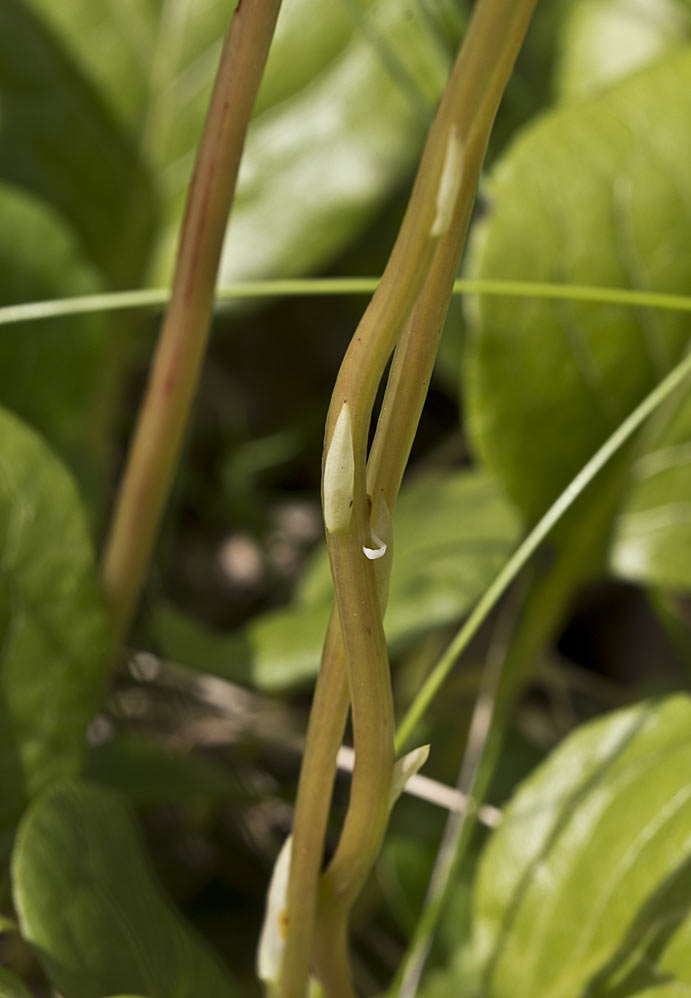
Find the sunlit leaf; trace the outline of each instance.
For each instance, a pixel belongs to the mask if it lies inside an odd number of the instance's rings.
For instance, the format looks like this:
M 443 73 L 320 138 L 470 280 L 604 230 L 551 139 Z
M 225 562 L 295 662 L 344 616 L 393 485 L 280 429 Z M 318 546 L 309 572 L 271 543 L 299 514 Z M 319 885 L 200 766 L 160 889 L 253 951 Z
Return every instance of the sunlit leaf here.
M 578 98 L 595 95 L 616 81 L 654 62 L 687 42 L 691 36 L 691 9 L 681 0 L 576 0 L 566 7 L 563 27 L 560 35 L 556 77 L 556 89 L 562 98 Z
M 103 692 L 110 648 L 106 617 L 94 569 L 91 545 L 75 487 L 70 477 L 41 440 L 15 417 L 0 409 L 0 650 L 0 852 L 6 851 L 15 823 L 27 801 L 55 778 L 76 772 L 83 758 L 85 730 Z
M 179 998 L 183 995 L 199 994 L 209 998 L 228 998 L 239 993 L 213 954 L 170 906 L 154 880 L 130 813 L 118 795 L 80 782 L 66 782 L 43 794 L 23 819 L 13 859 L 14 896 L 24 937 L 34 946 L 53 985 L 70 998 L 91 998 L 95 995 L 122 994 L 145 994 L 150 998 Z
M 573 733 L 519 788 L 482 859 L 475 894 L 475 934 L 478 957 L 484 970 L 483 994 L 489 998 L 511 994 L 532 995 L 536 998 L 574 998 L 578 996 L 671 995 L 691 988 L 691 790 L 688 777 L 691 765 L 691 701 L 684 695 L 656 702 L 645 702 L 590 723 Z
M 662 413 L 648 437 L 644 451 L 632 465 L 630 487 L 625 507 L 615 521 L 610 562 L 616 573 L 631 580 L 671 588 L 691 588 L 691 397 L 686 390 L 670 409 Z
M 475 277 L 506 277 L 687 292 L 691 290 L 691 253 L 687 236 L 691 177 L 684 164 L 691 151 L 691 132 L 681 125 L 691 112 L 691 55 L 688 51 L 626 81 L 597 100 L 565 106 L 525 131 L 497 166 L 488 189 L 490 211 L 476 237 L 470 270 Z M 688 323 L 684 315 L 572 301 L 503 300 L 486 297 L 473 301 L 471 334 L 465 376 L 471 431 L 477 452 L 502 481 L 530 521 L 535 520 L 614 428 L 680 356 L 688 337 Z
M 398 0 L 384 0 L 362 15 L 364 28 L 353 32 L 349 43 L 300 90 L 256 118 L 248 136 L 234 209 L 220 271 L 221 282 L 269 274 L 285 276 L 298 274 L 330 258 L 360 231 L 381 205 L 381 199 L 403 179 L 417 156 L 436 101 L 442 90 L 458 35 L 443 14 L 452 5 L 445 0 L 431 16 L 419 3 L 402 9 Z M 171 225 L 161 244 L 155 280 L 168 274 L 192 158 L 183 153 L 182 133 L 174 167 L 164 174 Z M 314 60 L 302 45 L 294 58 Z M 306 39 L 320 46 L 318 37 L 310 32 Z M 189 131 L 190 152 L 197 137 Z M 320 17 L 329 17 L 326 3 Z M 348 6 L 362 10 L 357 0 Z
M 267 274 L 284 276 L 301 273 L 339 251 L 379 209 L 382 197 L 394 189 L 413 166 L 463 26 L 456 0 L 441 0 L 432 8 L 418 2 L 402 9 L 397 0 L 298 0 L 284 5 L 243 162 L 231 232 L 222 263 L 221 280 Z M 209 1 L 172 8 L 156 0 L 98 6 L 82 0 L 56 5 L 47 0 L 24 0 L 58 38 L 64 52 L 90 82 L 96 95 L 139 148 L 150 168 L 163 210 L 158 252 L 152 280 L 169 279 L 184 200 L 222 42 L 234 6 Z M 109 231 L 101 218 L 105 199 L 91 225 L 103 232 Z

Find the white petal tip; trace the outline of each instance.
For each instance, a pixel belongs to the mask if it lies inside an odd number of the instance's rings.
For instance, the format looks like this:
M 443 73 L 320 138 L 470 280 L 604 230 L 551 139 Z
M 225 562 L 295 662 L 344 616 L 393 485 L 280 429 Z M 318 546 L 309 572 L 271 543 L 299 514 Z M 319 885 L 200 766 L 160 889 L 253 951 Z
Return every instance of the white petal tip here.
M 427 760 L 430 750 L 430 744 L 419 747 L 409 752 L 394 763 L 389 802 L 389 807 L 392 807 L 403 792 L 408 781 L 420 770 Z
M 323 510 L 325 527 L 329 533 L 347 531 L 350 525 L 354 488 L 355 468 L 351 416 L 348 403 L 344 402 L 336 422 L 325 460 L 323 480 Z
M 288 836 L 276 859 L 267 895 L 266 911 L 258 948 L 256 966 L 258 978 L 267 985 L 276 986 L 279 982 L 285 939 L 285 927 L 288 881 L 292 849 L 292 836 Z
M 452 127 L 448 134 L 444 160 L 437 193 L 435 218 L 429 233 L 432 238 L 437 238 L 445 234 L 451 223 L 458 193 L 461 185 L 464 163 L 463 146 L 457 135 L 456 127 Z

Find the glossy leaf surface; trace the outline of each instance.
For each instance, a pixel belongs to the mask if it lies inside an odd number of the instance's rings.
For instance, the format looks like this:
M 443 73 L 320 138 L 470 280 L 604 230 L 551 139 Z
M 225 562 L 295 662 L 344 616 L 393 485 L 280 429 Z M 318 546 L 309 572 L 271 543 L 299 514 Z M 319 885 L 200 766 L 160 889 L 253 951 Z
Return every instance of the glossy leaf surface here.
M 496 169 L 488 189 L 490 212 L 475 240 L 470 269 L 476 277 L 500 277 L 690 292 L 691 259 L 687 235 L 691 180 L 684 164 L 691 151 L 691 133 L 681 125 L 691 112 L 691 53 L 687 51 L 620 84 L 597 100 L 571 105 L 550 114 L 519 138 Z M 472 333 L 465 374 L 470 422 L 476 450 L 506 486 L 529 520 L 534 521 L 606 438 L 680 356 L 688 337 L 688 322 L 684 314 L 585 302 L 486 298 L 472 302 Z M 531 239 L 524 239 L 529 218 Z
M 540 998 L 574 998 L 578 996 L 671 995 L 691 987 L 690 937 L 691 875 L 691 701 L 684 695 L 648 702 L 603 717 L 578 729 L 520 786 L 482 859 L 475 894 L 475 936 L 485 980 L 482 994 L 492 998 L 522 993 Z

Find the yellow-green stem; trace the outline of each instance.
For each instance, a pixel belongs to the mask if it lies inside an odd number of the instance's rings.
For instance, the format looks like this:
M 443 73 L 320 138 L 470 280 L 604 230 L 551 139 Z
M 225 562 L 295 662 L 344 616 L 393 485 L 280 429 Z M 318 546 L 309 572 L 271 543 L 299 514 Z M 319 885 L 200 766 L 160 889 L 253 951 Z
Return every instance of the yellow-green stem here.
M 121 640 L 125 635 L 142 586 L 178 459 L 207 341 L 213 307 L 214 287 L 227 221 L 233 197 L 246 130 L 267 57 L 281 0 L 241 0 L 235 11 L 226 38 L 192 178 L 181 235 L 170 303 L 164 320 L 104 550 L 102 576 L 116 639 Z
M 345 528 L 326 529 L 352 702 L 356 759 L 349 810 L 336 854 L 320 884 L 320 910 L 317 949 L 319 968 L 325 975 L 329 952 L 342 954 L 349 910 L 377 854 L 386 825 L 393 754 L 390 733 L 392 721 L 391 693 L 380 602 L 373 565 L 363 556 L 363 548 L 372 543 L 367 491 L 381 490 L 389 505 L 393 505 L 422 404 L 471 206 L 487 136 L 533 5 L 486 0 L 479 3 L 428 139 L 406 216 L 381 282 L 347 352 L 334 391 L 327 421 L 325 454 L 329 452 L 338 420 L 347 405 L 351 417 L 353 473 L 352 507 Z M 421 365 L 410 380 L 404 373 L 405 363 L 395 361 L 389 398 L 375 440 L 371 473 L 365 481 L 366 442 L 375 393 L 391 350 L 409 322 L 401 357 L 413 356 L 418 337 L 428 343 L 414 360 Z M 281 994 L 285 998 L 303 998 L 309 954 L 304 950 L 308 933 L 290 932 L 294 914 L 289 900 L 288 927 Z M 297 863 L 292 863 L 289 897 L 297 898 L 304 912 L 310 901 L 300 889 Z M 345 987 L 346 970 L 342 966 L 325 984 L 327 996 L 348 993 L 332 989 Z M 409 319 L 431 269 L 435 275 L 412 323 Z M 459 150 L 456 180 L 447 178 L 450 148 Z M 322 773 L 335 767 L 334 738 L 330 756 L 324 759 Z M 443 190 L 452 191 L 450 204 L 442 212 Z M 329 725 L 327 717 L 314 721 L 316 727 Z M 309 925 L 315 919 L 310 908 Z M 449 226 L 457 231 L 447 236 Z
M 281 995 L 303 995 L 311 962 L 318 883 L 338 752 L 342 739 L 348 712 L 349 700 L 339 620 L 334 606 L 330 619 L 322 655 L 322 662 L 313 698 L 293 819 L 291 864 L 286 905 L 286 948 L 290 947 L 291 959 L 284 961 L 281 983 Z
M 327 423 L 327 450 L 341 407 L 347 403 L 352 410 L 355 477 L 351 528 L 343 537 L 332 534 L 327 537 L 349 673 L 356 759 L 349 808 L 339 846 L 323 879 L 342 905 L 351 905 L 379 849 L 388 817 L 382 794 L 390 779 L 392 755 L 386 739 L 391 718 L 391 699 L 386 650 L 372 565 L 363 560 L 362 547 L 368 542 L 369 528 L 365 487 L 358 470 L 362 468 L 374 395 L 394 338 L 400 331 L 401 281 L 405 293 L 418 299 L 450 224 L 467 212 L 474 196 L 482 157 L 496 111 L 535 3 L 486 0 L 476 5 L 468 32 L 430 132 L 406 216 L 380 286 L 347 353 L 337 380 Z M 460 148 L 461 165 L 448 218 L 437 233 L 440 205 L 451 141 Z M 395 437 L 395 422 L 416 424 L 418 412 L 400 408 L 396 420 L 389 417 L 387 437 Z M 447 306 L 458 255 L 439 268 L 446 278 Z M 406 271 L 412 254 L 418 270 L 412 275 Z

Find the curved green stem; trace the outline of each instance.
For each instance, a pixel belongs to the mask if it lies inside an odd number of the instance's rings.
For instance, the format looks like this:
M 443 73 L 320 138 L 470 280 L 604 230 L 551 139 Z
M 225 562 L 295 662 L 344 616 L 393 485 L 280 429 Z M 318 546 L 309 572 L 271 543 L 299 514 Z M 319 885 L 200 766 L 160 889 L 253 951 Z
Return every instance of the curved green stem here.
M 429 136 L 403 224 L 379 286 L 348 349 L 335 386 L 326 426 L 323 498 L 327 536 L 352 707 L 355 759 L 349 807 L 335 856 L 321 880 L 316 952 L 319 969 L 326 975 L 329 953 L 343 955 L 348 913 L 378 853 L 388 818 L 388 801 L 393 759 L 393 712 L 385 639 L 382 624 L 382 582 L 371 559 L 373 538 L 367 490 L 373 491 L 373 502 L 395 498 L 422 403 L 490 128 L 536 0 L 479 0 Z M 295 911 L 289 903 L 281 998 L 303 998 L 309 957 L 304 948 L 307 934 L 295 928 Z M 404 334 L 373 448 L 369 474 L 365 474 L 367 439 L 375 394 L 395 342 Z M 328 997 L 350 993 L 343 967 L 324 981 Z M 298 900 L 304 914 L 307 903 L 298 883 L 297 864 L 291 864 L 289 896 Z M 418 337 L 427 342 L 416 362 L 421 368 L 409 373 L 402 358 L 413 358 Z M 329 724 L 325 717 L 314 724 Z

